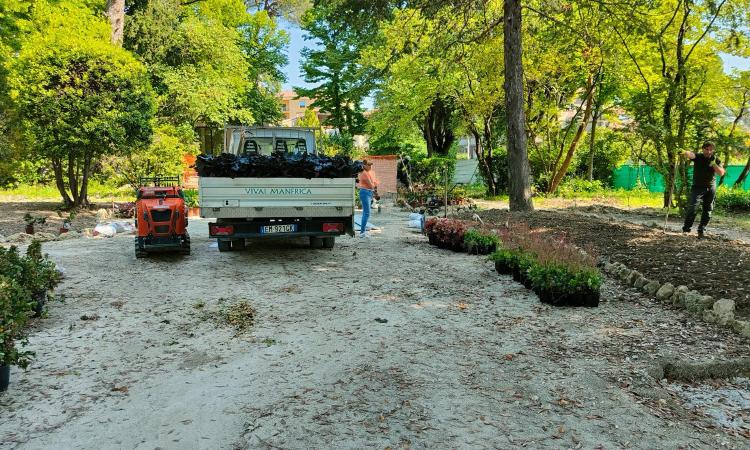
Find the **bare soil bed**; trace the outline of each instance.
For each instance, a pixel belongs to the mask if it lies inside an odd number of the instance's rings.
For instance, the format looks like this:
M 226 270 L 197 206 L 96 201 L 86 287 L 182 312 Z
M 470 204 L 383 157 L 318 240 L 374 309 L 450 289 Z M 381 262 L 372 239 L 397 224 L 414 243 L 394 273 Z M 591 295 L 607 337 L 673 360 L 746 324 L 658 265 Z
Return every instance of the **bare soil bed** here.
M 46 225 L 35 225 L 35 231 L 56 234 L 58 233 L 64 219 L 68 217 L 68 212 L 58 213 L 61 204 L 53 202 L 2 202 L 0 209 L 0 235 L 6 237 L 18 233 L 23 233 L 25 229 L 24 215 L 28 213 L 35 217 L 41 217 L 46 218 Z M 111 209 L 111 205 L 102 204 L 101 206 L 93 205 L 90 209 L 78 211 L 72 223 L 72 230 L 81 232 L 86 228 L 93 228 L 96 224 L 96 212 L 99 207 Z
M 695 234 L 687 235 L 677 232 L 665 232 L 661 229 L 632 223 L 624 223 L 613 219 L 609 220 L 569 210 L 549 211 L 536 211 L 532 213 L 511 213 L 505 210 L 489 210 L 478 213 L 484 220 L 500 225 L 509 222 L 525 222 L 533 229 L 543 228 L 565 236 L 576 245 L 582 246 L 591 245 L 598 251 L 599 255 L 608 257 L 613 261 L 620 262 L 652 279 L 690 287 L 715 298 L 728 298 L 736 301 L 739 316 L 750 317 L 750 244 L 737 240 L 731 240 L 721 237 L 710 237 L 699 240 Z
M 135 260 L 131 236 L 51 242 L 43 248 L 66 269 L 66 278 L 58 290 L 66 302 L 51 304 L 48 316 L 34 322 L 29 346 L 38 356 L 27 372 L 12 368 L 10 390 L 0 396 L 0 448 L 175 448 L 593 448 L 748 448 L 748 430 L 723 428 L 712 415 L 691 408 L 687 401 L 650 374 L 665 356 L 693 360 L 730 359 L 750 354 L 750 344 L 735 334 L 695 321 L 679 311 L 665 315 L 661 305 L 610 280 L 605 283 L 600 307 L 590 309 L 552 308 L 508 277 L 500 277 L 485 258 L 430 248 L 423 236 L 407 229 L 407 214 L 385 212 L 371 217 L 384 230 L 369 240 L 340 238 L 333 250 L 310 251 L 304 242 L 290 241 L 250 245 L 244 252 L 220 253 L 207 235 L 206 220 L 190 220 L 193 253 L 189 257 L 164 256 Z

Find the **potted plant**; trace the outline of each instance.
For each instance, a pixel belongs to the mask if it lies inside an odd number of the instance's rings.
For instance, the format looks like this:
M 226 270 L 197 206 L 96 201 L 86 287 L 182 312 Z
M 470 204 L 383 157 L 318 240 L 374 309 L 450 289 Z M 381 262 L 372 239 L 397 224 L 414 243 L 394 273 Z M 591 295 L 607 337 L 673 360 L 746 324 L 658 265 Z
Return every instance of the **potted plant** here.
M 34 353 L 20 349 L 27 343 L 25 328 L 33 304 L 29 300 L 29 292 L 15 280 L 4 275 L 0 275 L 0 392 L 7 390 L 9 382 L 10 366 L 15 365 L 23 368 L 27 367 Z
M 41 245 L 40 241 L 34 239 L 27 249 L 26 258 L 22 259 L 23 269 L 23 275 L 21 278 L 24 284 L 31 293 L 35 316 L 39 316 L 43 313 L 47 300 L 50 291 L 59 283 L 60 279 L 54 263 L 46 256 L 42 254 Z
M 42 217 L 33 217 L 30 213 L 26 213 L 23 218 L 26 225 L 25 230 L 26 234 L 34 234 L 35 230 L 34 225 L 37 224 L 46 224 L 46 218 Z
M 492 253 L 496 250 L 500 241 L 497 235 L 491 232 L 487 232 L 475 229 L 468 229 L 464 235 L 464 240 L 468 252 L 472 254 L 485 255 Z
M 72 226 L 72 221 L 75 219 L 76 213 L 71 211 L 68 215 L 68 217 L 64 219 L 62 225 L 59 230 L 60 234 L 69 232 Z
M 196 189 L 184 189 L 183 194 L 185 199 L 186 205 L 188 208 L 188 213 L 189 217 L 195 217 L 200 215 L 199 201 L 198 192 Z
M 31 290 L 29 285 L 31 281 L 29 270 L 30 264 L 30 258 L 20 256 L 16 247 L 6 249 L 0 248 L 0 391 L 6 390 L 9 382 L 10 365 L 16 365 L 23 368 L 27 366 L 33 353 L 19 349 L 26 343 L 25 326 L 31 315 L 34 307 Z
M 497 250 L 490 255 L 490 260 L 494 262 L 497 273 L 503 275 L 511 275 L 516 264 L 514 262 L 514 255 L 512 251 L 508 249 L 504 249 Z

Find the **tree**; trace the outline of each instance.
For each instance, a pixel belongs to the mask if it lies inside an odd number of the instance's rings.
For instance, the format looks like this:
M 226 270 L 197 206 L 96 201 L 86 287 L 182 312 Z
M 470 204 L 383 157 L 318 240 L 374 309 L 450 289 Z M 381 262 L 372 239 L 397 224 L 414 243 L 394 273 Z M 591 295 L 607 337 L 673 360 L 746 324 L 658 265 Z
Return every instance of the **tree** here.
M 94 164 L 101 155 L 127 153 L 148 143 L 151 136 L 151 122 L 154 111 L 154 101 L 145 68 L 126 51 L 110 44 L 110 30 L 105 22 L 84 9 L 52 10 L 40 9 L 35 21 L 40 28 L 25 38 L 18 56 L 10 65 L 9 84 L 14 105 L 24 132 L 26 145 L 52 165 L 56 185 L 67 208 L 88 205 L 88 185 Z
M 703 125 L 712 120 L 717 114 L 717 95 L 712 90 L 715 86 L 723 84 L 722 62 L 717 55 L 719 49 L 736 52 L 736 44 L 744 41 L 746 32 L 734 26 L 747 6 L 743 0 L 722 0 L 718 2 L 694 0 L 665 0 L 655 4 L 648 15 L 637 21 L 622 23 L 612 28 L 618 35 L 631 61 L 631 65 L 639 83 L 631 85 L 627 105 L 637 119 L 639 132 L 650 140 L 654 149 L 652 164 L 664 175 L 667 188 L 664 193 L 664 207 L 672 206 L 676 189 L 678 203 L 682 204 L 687 183 L 687 167 L 683 160 L 678 160 L 679 152 L 689 148 L 697 148 L 708 127 Z
M 109 19 L 111 28 L 111 42 L 116 45 L 122 45 L 125 22 L 125 0 L 107 0 L 106 5 L 106 15 Z
M 289 38 L 287 34 L 279 28 L 275 20 L 265 12 L 258 12 L 248 17 L 246 23 L 240 27 L 242 38 L 240 45 L 248 63 L 248 78 L 251 84 L 247 92 L 243 103 L 248 110 L 253 112 L 254 124 L 277 124 L 284 118 L 279 104 L 278 97 L 281 87 L 281 83 L 286 80 L 286 76 L 281 69 L 286 65 L 288 60 L 285 51 Z
M 284 17 L 291 22 L 298 23 L 304 14 L 312 5 L 311 0 L 247 0 L 246 2 L 249 7 L 260 11 L 264 11 L 272 18 Z
M 531 197 L 530 178 L 526 141 L 523 77 L 521 24 L 521 7 L 520 0 L 504 0 L 504 48 L 505 92 L 507 119 L 508 154 L 508 169 L 510 210 L 515 211 L 533 210 L 533 202 Z
M 318 41 L 319 48 L 304 48 L 302 52 L 303 59 L 302 70 L 305 82 L 316 85 L 311 88 L 294 87 L 298 95 L 316 99 L 312 106 L 330 115 L 325 124 L 338 129 L 344 136 L 363 133 L 365 121 L 361 105 L 363 100 L 369 93 L 372 88 L 372 81 L 369 74 L 359 63 L 361 36 L 358 31 L 347 25 L 345 21 L 323 6 L 317 6 L 308 11 L 303 18 L 302 27 L 308 34 L 305 39 Z

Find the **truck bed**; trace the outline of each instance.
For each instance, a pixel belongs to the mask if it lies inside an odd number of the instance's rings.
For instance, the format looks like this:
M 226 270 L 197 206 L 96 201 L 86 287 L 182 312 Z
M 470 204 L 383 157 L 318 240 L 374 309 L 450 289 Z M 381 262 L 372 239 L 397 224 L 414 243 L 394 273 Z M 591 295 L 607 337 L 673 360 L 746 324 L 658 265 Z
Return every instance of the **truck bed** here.
M 354 213 L 354 178 L 243 178 L 201 177 L 199 181 L 199 200 L 202 218 L 270 218 L 313 217 L 351 217 Z

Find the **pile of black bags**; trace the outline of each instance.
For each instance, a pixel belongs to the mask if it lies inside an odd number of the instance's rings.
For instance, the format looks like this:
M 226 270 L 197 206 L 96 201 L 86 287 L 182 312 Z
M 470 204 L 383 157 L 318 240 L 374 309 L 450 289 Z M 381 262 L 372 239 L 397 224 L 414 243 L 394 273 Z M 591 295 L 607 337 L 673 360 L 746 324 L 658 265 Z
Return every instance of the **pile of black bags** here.
M 216 156 L 202 154 L 197 157 L 195 167 L 200 177 L 228 177 L 233 178 L 244 177 L 303 178 L 354 178 L 364 169 L 361 161 L 353 161 L 347 157 L 328 157 L 303 153 L 293 154 L 278 152 L 269 156 L 252 154 L 239 156 L 228 154 L 223 154 Z

